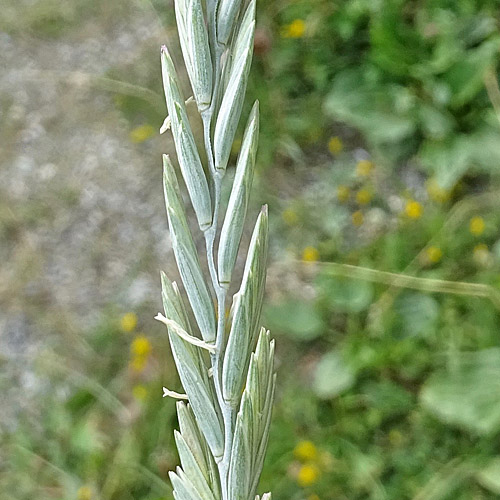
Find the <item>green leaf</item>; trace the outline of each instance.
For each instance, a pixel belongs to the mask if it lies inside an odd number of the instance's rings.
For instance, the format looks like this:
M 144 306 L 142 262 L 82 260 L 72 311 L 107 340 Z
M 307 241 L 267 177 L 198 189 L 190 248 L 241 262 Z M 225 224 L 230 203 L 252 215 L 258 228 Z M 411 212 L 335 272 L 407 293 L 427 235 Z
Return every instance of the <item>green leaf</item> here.
M 456 107 L 465 105 L 471 101 L 480 90 L 484 89 L 484 76 L 486 71 L 489 67 L 493 66 L 498 56 L 498 51 L 500 47 L 500 38 L 496 38 L 483 42 L 480 46 L 473 50 L 469 50 L 466 55 L 455 64 L 443 75 L 443 79 L 450 87 L 452 94 L 451 104 Z
M 371 142 L 380 143 L 401 141 L 415 132 L 415 121 L 413 117 L 413 110 L 414 104 L 411 98 L 403 88 L 396 85 L 376 85 L 368 82 L 361 70 L 347 70 L 338 74 L 335 79 L 332 90 L 326 99 L 325 106 L 326 111 L 337 120 L 342 121 L 360 130 Z M 396 110 L 396 102 L 401 102 L 408 100 Z
M 367 401 L 370 408 L 375 408 L 381 411 L 385 417 L 397 416 L 407 413 L 414 405 L 414 399 L 410 393 L 397 384 L 389 380 L 383 380 L 379 382 L 372 381 L 366 384 L 363 388 L 362 392 Z
M 480 435 L 490 435 L 500 430 L 500 348 L 491 348 L 476 352 L 460 354 L 449 369 L 439 371 L 432 375 L 423 387 L 420 396 L 423 405 L 445 423 L 458 426 Z
M 489 462 L 486 466 L 477 472 L 476 477 L 478 481 L 482 486 L 490 491 L 495 494 L 500 495 L 500 457 L 496 457 Z
M 354 372 L 345 362 L 341 355 L 335 351 L 331 351 L 323 356 L 316 366 L 313 381 L 313 390 L 318 397 L 324 399 L 328 399 L 333 398 L 352 387 L 355 381 L 355 376 Z
M 266 321 L 269 325 L 271 329 L 276 330 L 299 340 L 306 341 L 312 340 L 320 336 L 324 331 L 325 326 L 321 317 L 315 307 L 314 303 L 305 301 L 290 300 L 277 305 L 267 307 L 266 312 Z
M 324 273 L 318 277 L 317 284 L 322 298 L 329 307 L 336 311 L 348 313 L 358 313 L 367 309 L 372 302 L 374 293 L 373 286 L 371 283 L 365 281 L 330 275 Z
M 404 293 L 397 298 L 395 302 L 394 307 L 397 317 L 397 324 L 402 333 L 409 336 L 425 335 L 431 333 L 435 330 L 439 317 L 440 310 L 438 302 L 430 296 L 420 293 Z

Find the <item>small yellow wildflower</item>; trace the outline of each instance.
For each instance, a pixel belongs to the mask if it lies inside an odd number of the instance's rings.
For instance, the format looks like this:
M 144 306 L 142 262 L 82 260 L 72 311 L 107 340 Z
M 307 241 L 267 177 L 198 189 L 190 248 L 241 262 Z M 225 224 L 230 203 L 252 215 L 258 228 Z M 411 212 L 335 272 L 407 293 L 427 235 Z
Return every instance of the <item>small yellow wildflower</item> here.
M 134 339 L 131 345 L 131 353 L 135 356 L 148 356 L 151 351 L 151 344 L 149 340 L 143 335 L 137 335 Z
M 358 227 L 362 225 L 364 221 L 364 217 L 362 212 L 359 210 L 353 213 L 351 217 L 352 218 L 352 222 L 354 226 Z
M 435 179 L 429 179 L 426 184 L 426 189 L 429 196 L 432 200 L 441 203 L 448 201 L 450 197 L 450 192 L 439 185 Z
M 318 451 L 314 443 L 308 440 L 304 440 L 299 442 L 296 446 L 294 450 L 294 456 L 299 460 L 304 462 L 309 461 L 313 461 L 317 459 L 318 455 Z
M 347 202 L 350 196 L 350 190 L 348 186 L 343 185 L 339 185 L 337 189 L 337 197 L 339 201 L 339 202 L 343 203 Z
M 356 168 L 356 175 L 360 177 L 364 177 L 369 176 L 369 175 L 373 169 L 374 166 L 372 161 L 366 160 L 361 160 L 357 163 Z
M 297 476 L 297 480 L 298 484 L 302 487 L 306 487 L 311 485 L 315 483 L 319 478 L 320 473 L 319 469 L 316 465 L 312 464 L 304 464 L 300 469 Z
M 120 326 L 123 331 L 128 333 L 132 332 L 136 328 L 138 320 L 137 316 L 135 313 L 129 312 L 122 316 L 121 320 L 120 321 Z
M 427 259 L 432 263 L 438 263 L 441 259 L 443 254 L 442 250 L 438 247 L 434 246 L 431 246 L 426 249 Z
M 145 356 L 134 356 L 130 363 L 130 368 L 135 372 L 142 372 L 144 369 L 146 365 L 147 361 L 147 357 Z
M 306 25 L 304 20 L 300 19 L 296 19 L 289 24 L 284 26 L 281 31 L 282 38 L 300 38 L 304 36 L 305 32 Z
M 141 143 L 145 141 L 154 135 L 155 131 L 154 127 L 148 124 L 146 124 L 137 127 L 130 131 L 129 137 L 133 143 Z
M 356 202 L 360 205 L 364 205 L 368 204 L 371 200 L 372 199 L 372 195 L 371 191 L 365 188 L 362 189 L 357 192 L 356 197 Z
M 335 155 L 339 153 L 343 150 L 343 145 L 342 141 L 338 136 L 334 136 L 333 138 L 332 136 L 328 142 L 328 148 L 331 154 Z
M 409 218 L 414 219 L 418 219 L 422 216 L 423 210 L 423 206 L 418 202 L 413 200 L 409 200 L 411 201 L 408 201 L 405 207 L 405 213 Z
M 302 255 L 302 260 L 306 262 L 317 262 L 319 259 L 319 252 L 315 247 L 309 246 L 305 248 L 304 249 Z
M 78 489 L 77 494 L 77 499 L 80 500 L 91 500 L 93 496 L 91 488 L 87 486 L 83 486 Z
M 482 234 L 484 232 L 485 228 L 485 223 L 483 218 L 479 216 L 476 216 L 470 219 L 469 228 L 469 229 L 472 235 L 478 236 Z
M 133 387 L 132 392 L 134 398 L 140 401 L 144 401 L 147 397 L 148 396 L 148 392 L 147 388 L 143 385 L 140 384 Z
M 296 212 L 296 211 L 291 208 L 287 208 L 289 209 L 285 209 L 282 213 L 282 216 L 283 220 L 287 225 L 292 226 L 296 225 L 298 222 L 298 216 Z

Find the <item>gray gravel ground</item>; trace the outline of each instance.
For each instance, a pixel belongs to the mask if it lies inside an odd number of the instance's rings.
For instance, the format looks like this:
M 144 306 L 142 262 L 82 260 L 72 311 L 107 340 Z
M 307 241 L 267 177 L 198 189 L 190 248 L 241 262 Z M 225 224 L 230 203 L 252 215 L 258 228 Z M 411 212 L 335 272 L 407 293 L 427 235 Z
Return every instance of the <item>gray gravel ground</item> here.
M 0 422 L 9 426 L 44 385 L 34 376 L 32 361 L 40 350 L 78 334 L 99 321 L 105 307 L 112 304 L 119 310 L 134 310 L 149 303 L 153 314 L 158 300 L 158 268 L 165 263 L 169 244 L 162 200 L 160 152 L 170 149 L 167 138 L 156 137 L 136 145 L 128 137 L 133 126 L 114 105 L 114 94 L 92 86 L 94 79 L 126 65 L 142 67 L 144 54 L 156 62 L 157 49 L 165 40 L 165 33 L 151 4 L 144 2 L 111 2 L 100 12 L 77 22 L 60 36 L 50 37 L 31 32 L 13 25 L 0 32 L 0 382 Z M 25 15 L 33 1 L 9 3 L 6 11 L 12 20 Z

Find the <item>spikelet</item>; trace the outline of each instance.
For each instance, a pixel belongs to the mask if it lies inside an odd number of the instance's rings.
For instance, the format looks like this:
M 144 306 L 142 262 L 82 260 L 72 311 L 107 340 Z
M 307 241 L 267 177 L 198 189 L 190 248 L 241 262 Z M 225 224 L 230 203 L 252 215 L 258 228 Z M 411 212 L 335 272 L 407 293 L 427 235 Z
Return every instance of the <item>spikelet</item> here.
M 172 352 L 184 393 L 180 393 L 164 388 L 164 395 L 187 401 L 178 401 L 177 410 L 180 430 L 174 434 L 181 464 L 170 475 L 175 500 L 271 500 L 271 494 L 255 495 L 267 446 L 276 381 L 273 365 L 274 341 L 260 323 L 265 284 L 268 247 L 268 211 L 265 205 L 257 218 L 248 251 L 242 280 L 232 302 L 232 316 L 227 320 L 224 312 L 245 223 L 256 160 L 259 126 L 259 110 L 257 101 L 248 117 L 229 200 L 221 229 L 217 228 L 222 178 L 228 163 L 237 126 L 240 120 L 252 57 L 255 26 L 255 0 L 175 0 L 175 12 L 183 58 L 204 128 L 205 151 L 201 155 L 190 124 L 184 99 L 172 59 L 166 47 L 161 50 L 162 75 L 168 114 L 160 132 L 171 130 L 181 174 L 200 229 L 205 240 L 210 279 L 204 274 L 195 238 L 190 228 L 175 169 L 169 157 L 164 154 L 164 193 L 172 247 L 188 301 L 186 306 L 177 285 L 162 272 L 161 278 L 164 313 L 155 317 L 166 326 Z M 216 259 L 214 243 L 218 238 L 219 246 Z M 206 156 L 208 165 L 201 163 Z

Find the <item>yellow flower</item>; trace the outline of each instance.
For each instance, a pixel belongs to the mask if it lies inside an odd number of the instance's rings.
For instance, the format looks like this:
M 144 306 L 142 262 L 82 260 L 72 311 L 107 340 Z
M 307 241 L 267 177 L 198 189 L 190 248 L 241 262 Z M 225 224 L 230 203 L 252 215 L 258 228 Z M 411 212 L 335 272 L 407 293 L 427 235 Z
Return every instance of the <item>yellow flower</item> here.
M 306 262 L 315 262 L 319 260 L 319 252 L 315 247 L 309 246 L 305 248 L 304 249 L 302 255 L 302 260 Z
M 296 19 L 289 24 L 284 26 L 281 31 L 281 36 L 284 38 L 300 38 L 304 36 L 305 32 L 306 25 L 304 20 L 300 19 Z
M 147 357 L 145 356 L 134 356 L 130 363 L 130 367 L 133 371 L 138 372 L 139 372 L 143 371 L 146 365 L 147 361 Z
M 131 345 L 131 352 L 134 356 L 139 357 L 144 357 L 148 356 L 151 351 L 151 344 L 149 340 L 143 335 L 137 335 L 134 339 Z
M 133 143 L 140 143 L 145 141 L 154 135 L 155 130 L 150 124 L 146 124 L 137 127 L 130 131 L 129 137 Z
M 373 169 L 374 166 L 372 161 L 367 160 L 361 160 L 357 163 L 356 168 L 356 175 L 361 177 L 365 177 L 369 175 Z
M 470 231 L 472 235 L 478 236 L 482 234 L 484 232 L 485 228 L 485 223 L 483 218 L 479 216 L 477 216 L 470 219 L 469 228 Z
M 320 497 L 316 494 L 312 494 L 307 497 L 307 500 L 320 500 Z
M 343 145 L 342 141 L 338 136 L 334 136 L 333 138 L 332 136 L 328 142 L 328 148 L 331 154 L 335 155 L 339 153 L 343 150 Z
M 438 263 L 441 259 L 443 254 L 442 250 L 438 247 L 434 246 L 431 246 L 426 249 L 427 259 L 432 263 Z
M 427 193 L 432 200 L 441 203 L 448 201 L 450 197 L 450 192 L 439 185 L 435 179 L 429 179 L 426 184 Z
M 372 198 L 372 194 L 368 189 L 364 188 L 360 190 L 359 190 L 357 194 L 356 195 L 356 200 L 359 205 L 365 205 L 369 203 L 370 202 Z
M 134 398 L 140 401 L 144 401 L 147 397 L 148 396 L 148 392 L 147 388 L 143 385 L 137 385 L 133 387 L 132 392 Z
M 298 222 L 298 216 L 295 210 L 288 208 L 289 209 L 285 209 L 282 213 L 282 217 L 285 223 L 290 226 L 296 225 Z
M 351 217 L 352 218 L 352 222 L 354 226 L 358 227 L 362 225 L 364 221 L 364 217 L 362 212 L 359 210 L 353 213 Z
M 306 487 L 311 485 L 315 483 L 319 478 L 320 473 L 319 469 L 316 465 L 312 464 L 304 464 L 300 469 L 297 476 L 297 480 L 298 484 L 302 487 Z
M 91 500 L 93 495 L 92 492 L 91 488 L 87 486 L 83 486 L 78 489 L 77 494 L 77 499 L 80 500 Z
M 339 201 L 339 202 L 343 203 L 347 202 L 350 196 L 350 190 L 348 186 L 343 185 L 339 185 L 337 189 L 337 197 Z
M 409 200 L 411 201 L 408 201 L 405 207 L 405 212 L 408 217 L 413 219 L 417 219 L 421 217 L 423 212 L 423 206 L 418 202 L 413 200 Z
M 122 316 L 121 320 L 120 321 L 120 326 L 123 331 L 129 333 L 133 331 L 136 328 L 138 319 L 136 314 L 131 312 Z
M 296 446 L 294 450 L 294 455 L 298 460 L 303 461 L 312 461 L 317 459 L 318 455 L 318 451 L 314 443 L 308 440 L 300 441 Z

